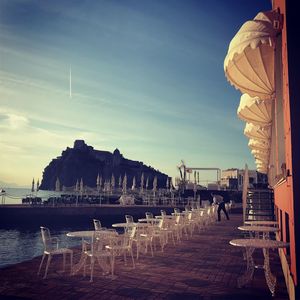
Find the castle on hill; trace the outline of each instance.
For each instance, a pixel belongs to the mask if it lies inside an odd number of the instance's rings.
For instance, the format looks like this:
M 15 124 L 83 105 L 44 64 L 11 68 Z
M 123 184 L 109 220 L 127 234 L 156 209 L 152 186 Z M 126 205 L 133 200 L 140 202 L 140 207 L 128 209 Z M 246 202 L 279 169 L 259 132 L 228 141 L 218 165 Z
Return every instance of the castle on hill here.
M 60 156 L 52 160 L 45 168 L 43 172 L 43 177 L 41 182 L 40 189 L 45 190 L 55 190 L 58 177 L 61 186 L 68 187 L 75 186 L 77 181 L 83 180 L 84 185 L 92 188 L 96 187 L 98 174 L 101 177 L 103 182 L 110 181 L 113 175 L 116 181 L 116 186 L 118 186 L 119 178 L 123 178 L 126 173 L 127 179 L 127 187 L 131 188 L 135 177 L 137 187 L 140 187 L 140 185 L 142 174 L 144 175 L 144 187 L 148 178 L 148 189 L 152 188 L 153 181 L 154 177 L 157 177 L 157 188 L 165 188 L 168 177 L 167 175 L 149 166 L 147 166 L 142 162 L 128 159 L 123 156 L 117 148 L 112 153 L 108 151 L 96 150 L 91 146 L 87 145 L 84 140 L 75 140 L 73 148 L 67 147 Z

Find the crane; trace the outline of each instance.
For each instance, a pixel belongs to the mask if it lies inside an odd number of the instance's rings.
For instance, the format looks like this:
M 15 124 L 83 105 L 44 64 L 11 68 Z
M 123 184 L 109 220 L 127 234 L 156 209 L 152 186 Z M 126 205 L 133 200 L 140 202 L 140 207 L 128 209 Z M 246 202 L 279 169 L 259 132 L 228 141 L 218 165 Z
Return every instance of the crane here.
M 217 182 L 221 181 L 220 180 L 221 174 L 221 169 L 219 168 L 212 168 L 194 167 L 187 167 L 183 159 L 181 162 L 177 167 L 180 173 L 181 182 L 184 187 L 185 187 L 187 182 L 186 178 L 186 174 L 189 173 L 189 174 L 193 172 L 194 171 L 216 171 L 217 173 Z

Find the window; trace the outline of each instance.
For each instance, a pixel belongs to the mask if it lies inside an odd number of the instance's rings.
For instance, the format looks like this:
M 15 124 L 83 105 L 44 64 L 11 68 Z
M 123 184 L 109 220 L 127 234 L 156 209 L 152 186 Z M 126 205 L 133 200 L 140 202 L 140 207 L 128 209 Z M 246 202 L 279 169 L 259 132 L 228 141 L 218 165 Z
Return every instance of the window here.
M 279 180 L 285 176 L 285 172 L 283 172 L 282 167 L 285 166 L 285 147 L 284 126 L 283 103 L 283 86 L 282 74 L 283 70 L 282 63 L 282 35 L 280 34 L 277 38 L 276 44 L 275 57 L 275 99 L 272 114 L 273 123 L 272 124 L 271 149 L 270 154 L 270 159 L 269 166 L 270 164 L 269 175 L 269 182 L 271 186 L 274 186 Z
M 289 243 L 290 241 L 289 223 L 289 217 L 288 213 L 285 212 L 285 228 L 286 238 L 285 242 Z M 286 253 L 289 257 L 290 253 L 290 247 L 287 247 Z

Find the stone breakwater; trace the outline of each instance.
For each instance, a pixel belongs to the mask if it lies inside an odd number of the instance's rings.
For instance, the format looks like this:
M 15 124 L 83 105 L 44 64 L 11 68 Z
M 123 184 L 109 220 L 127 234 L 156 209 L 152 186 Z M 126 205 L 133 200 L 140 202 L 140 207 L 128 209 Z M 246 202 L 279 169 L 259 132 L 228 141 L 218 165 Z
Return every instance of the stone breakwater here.
M 114 222 L 122 220 L 125 221 L 125 214 L 133 215 L 137 222 L 137 218 L 145 217 L 145 212 L 149 211 L 156 215 L 161 214 L 160 210 L 163 209 L 169 214 L 174 211 L 174 208 L 169 206 L 156 206 L 134 205 L 130 206 L 116 205 L 79 206 L 65 207 L 37 206 L 15 205 L 0 206 L 0 228 L 5 228 L 14 225 L 33 225 L 44 224 L 51 225 L 67 223 L 78 223 L 90 221 L 93 218 L 106 219 L 110 219 Z
M 145 217 L 145 212 L 149 211 L 156 215 L 161 215 L 161 210 L 165 210 L 169 215 L 174 211 L 174 207 L 168 206 L 125 205 L 111 205 L 91 206 L 53 207 L 36 206 L 14 205 L 4 205 L 0 207 L 0 228 L 9 228 L 15 226 L 36 226 L 42 224 L 49 226 L 52 226 L 62 224 L 85 224 L 90 223 L 93 218 L 97 218 L 104 221 L 106 224 L 125 221 L 125 215 L 128 214 L 134 216 L 134 220 Z M 231 213 L 241 213 L 242 211 L 241 207 L 237 207 L 232 209 Z M 176 206 L 183 211 L 184 207 Z

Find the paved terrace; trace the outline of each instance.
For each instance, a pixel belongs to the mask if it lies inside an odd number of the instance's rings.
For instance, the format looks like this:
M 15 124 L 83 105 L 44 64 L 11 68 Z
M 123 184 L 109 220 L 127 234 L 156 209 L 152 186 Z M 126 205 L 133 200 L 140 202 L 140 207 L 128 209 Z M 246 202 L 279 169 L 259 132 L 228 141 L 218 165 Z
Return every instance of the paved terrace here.
M 157 252 L 153 258 L 149 255 L 142 255 L 137 262 L 135 270 L 131 268 L 131 264 L 125 267 L 123 261 L 117 261 L 116 270 L 117 276 L 115 280 L 102 276 L 101 271 L 96 263 L 95 268 L 94 283 L 89 283 L 89 276 L 84 278 L 81 273 L 74 276 L 59 271 L 62 266 L 62 257 L 54 258 L 50 265 L 48 277 L 45 281 L 36 274 L 41 257 L 36 258 L 31 261 L 26 262 L 0 270 L 0 299 L 139 299 L 203 299 L 207 300 L 224 299 L 288 299 L 287 293 L 277 251 L 270 253 L 272 271 L 277 277 L 277 283 L 276 296 L 272 298 L 265 281 L 263 270 L 256 270 L 253 282 L 248 286 L 239 290 L 237 286 L 237 278 L 244 272 L 246 264 L 242 257 L 242 249 L 229 245 L 229 240 L 242 237 L 242 233 L 237 230 L 237 226 L 243 222 L 240 214 L 232 214 L 230 221 L 224 220 L 214 224 L 204 231 L 196 234 L 188 240 L 184 240 L 175 246 L 171 244 L 166 247 L 164 253 Z M 75 261 L 79 258 L 80 249 L 75 249 Z M 258 259 L 262 258 L 261 251 L 256 249 Z

